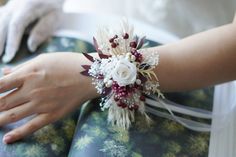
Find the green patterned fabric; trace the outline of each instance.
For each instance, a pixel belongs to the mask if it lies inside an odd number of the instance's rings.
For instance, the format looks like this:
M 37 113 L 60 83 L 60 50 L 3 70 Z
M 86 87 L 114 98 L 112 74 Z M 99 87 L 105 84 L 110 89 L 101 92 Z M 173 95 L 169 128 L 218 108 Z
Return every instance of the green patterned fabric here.
M 98 108 L 99 98 L 88 102 L 75 112 L 61 120 L 53 124 L 51 124 L 43 128 L 32 135 L 16 143 L 9 145 L 0 144 L 0 157 L 63 157 L 67 156 L 72 157 L 154 157 L 206 157 L 208 153 L 209 137 L 209 133 L 202 133 L 191 131 L 172 121 L 150 115 L 153 120 L 151 127 L 145 126 L 141 117 L 137 115 L 137 121 L 133 126 L 130 131 L 125 130 L 109 125 L 106 120 L 107 116 L 107 111 L 103 112 Z M 168 99 L 182 104 L 212 110 L 213 87 L 208 89 L 199 90 L 188 92 L 165 94 Z M 60 37 L 56 37 L 49 41 L 39 48 L 37 55 L 41 52 L 69 51 L 76 52 L 90 52 L 94 51 L 92 45 L 86 42 L 77 39 Z M 31 55 L 26 48 L 25 44 L 22 44 L 21 51 L 11 65 L 18 64 L 23 61 L 36 56 L 36 54 Z M 0 138 L 9 130 L 27 121 L 27 118 L 25 120 L 0 128 Z M 154 46 L 158 44 L 150 41 L 150 46 Z
M 103 112 L 98 108 L 99 100 L 94 100 L 87 103 L 87 109 L 83 111 L 79 118 L 76 130 L 70 150 L 69 157 L 122 157 L 195 157 L 208 157 L 208 149 L 210 133 L 202 133 L 189 130 L 177 123 L 166 119 L 150 115 L 153 121 L 151 127 L 146 126 L 140 115 L 136 115 L 136 122 L 129 131 L 112 126 L 107 123 L 107 111 Z M 193 107 L 199 107 L 205 109 L 212 110 L 213 87 L 207 89 L 203 89 L 187 92 L 165 94 L 166 98 L 175 102 Z M 150 41 L 148 46 L 155 46 L 159 44 Z
M 43 128 L 32 135 L 20 141 L 10 145 L 6 145 L 0 142 L 0 157 L 64 157 L 68 156 L 77 121 L 80 110 L 79 109 L 73 113 L 72 113 L 63 119 L 53 124 L 51 124 Z M 88 52 L 93 51 L 93 46 L 86 42 L 81 40 L 70 38 L 55 37 L 47 42 L 41 46 L 35 54 L 31 54 L 27 49 L 26 44 L 26 37 L 22 40 L 24 41 L 21 47 L 19 52 L 16 57 L 11 64 L 7 65 L 8 66 L 13 66 L 21 63 L 22 62 L 32 58 L 43 52 L 47 53 L 52 52 Z M 0 128 L 0 138 L 2 139 L 3 135 L 11 129 L 16 127 L 26 122 L 31 118 L 27 118 L 19 122 L 5 126 Z M 6 66 L 2 64 L 1 64 L 0 67 Z

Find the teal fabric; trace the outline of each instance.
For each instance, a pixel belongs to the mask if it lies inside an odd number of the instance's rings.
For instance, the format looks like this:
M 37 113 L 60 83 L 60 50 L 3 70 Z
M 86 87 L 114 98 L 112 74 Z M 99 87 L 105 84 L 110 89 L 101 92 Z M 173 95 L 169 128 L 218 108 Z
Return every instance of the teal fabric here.
M 10 145 L 6 145 L 0 142 L 0 157 L 64 157 L 68 156 L 69 151 L 76 125 L 78 117 L 80 111 L 78 110 L 72 113 L 63 119 L 53 124 L 51 124 L 43 128 L 32 135 L 22 140 Z M 26 44 L 26 37 L 24 37 L 22 45 L 19 52 L 11 64 L 7 65 L 1 64 L 0 67 L 7 66 L 14 66 L 34 57 L 43 52 L 45 53 L 56 52 L 60 53 L 64 51 L 67 52 L 89 52 L 93 50 L 93 46 L 85 41 L 80 40 L 71 38 L 67 38 L 57 37 L 50 40 L 41 46 L 35 54 L 31 54 L 27 49 Z M 0 128 L 0 139 L 2 139 L 3 135 L 10 130 L 28 121 L 31 118 L 27 118 L 19 122 L 5 126 Z
M 83 105 L 83 107 L 72 113 L 63 119 L 53 124 L 51 124 L 41 129 L 32 135 L 16 143 L 9 145 L 0 144 L 0 156 L 7 157 L 63 157 L 67 156 L 72 157 L 151 157 L 206 157 L 208 153 L 209 137 L 209 133 L 202 133 L 191 131 L 172 121 L 150 115 L 153 120 L 153 124 L 149 127 L 145 126 L 141 117 L 137 115 L 137 121 L 129 131 L 108 125 L 106 120 L 107 112 L 103 112 L 98 108 L 99 99 L 92 100 Z M 18 54 L 11 65 L 16 65 L 43 52 L 47 53 L 56 51 L 85 52 L 90 52 L 94 51 L 93 47 L 91 44 L 78 39 L 61 37 L 57 37 L 50 40 L 41 46 L 36 54 L 30 54 L 25 45 L 25 39 Z M 165 94 L 167 98 L 174 101 L 185 105 L 204 108 L 211 110 L 212 106 L 213 88 L 209 88 L 188 92 Z M 9 130 L 20 125 L 29 119 L 24 120 L 7 126 L 1 127 L 0 132 L 1 139 L 5 133 Z M 150 41 L 149 46 L 159 45 L 157 43 Z
M 83 111 L 79 118 L 76 130 L 70 150 L 69 157 L 76 157 L 80 156 L 93 157 L 166 157 L 208 157 L 209 133 L 203 133 L 195 132 L 185 128 L 176 122 L 150 115 L 153 121 L 151 127 L 146 126 L 140 115 L 136 115 L 137 121 L 129 131 L 112 126 L 107 123 L 107 111 L 103 112 L 98 108 L 99 100 L 94 100 L 87 103 L 87 109 Z M 166 98 L 181 104 L 205 109 L 212 110 L 213 88 L 209 88 L 205 89 L 202 89 L 189 92 L 173 93 L 165 94 Z M 159 45 L 156 43 L 149 40 L 149 46 L 154 46 Z

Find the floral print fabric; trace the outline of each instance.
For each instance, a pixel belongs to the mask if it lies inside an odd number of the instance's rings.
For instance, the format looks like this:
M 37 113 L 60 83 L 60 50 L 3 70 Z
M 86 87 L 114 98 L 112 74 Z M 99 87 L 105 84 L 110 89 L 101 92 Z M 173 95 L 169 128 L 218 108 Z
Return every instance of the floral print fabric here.
M 51 124 L 41 129 L 32 135 L 20 141 L 10 145 L 6 145 L 0 142 L 0 156 L 7 157 L 87 157 L 174 157 L 205 157 L 208 155 L 209 133 L 202 133 L 191 131 L 172 121 L 150 115 L 153 121 L 151 127 L 146 126 L 142 122 L 141 116 L 137 115 L 136 123 L 133 126 L 129 131 L 112 126 L 107 123 L 107 112 L 102 112 L 99 107 L 99 99 L 89 101 L 76 111 L 58 122 Z M 213 88 L 191 91 L 189 92 L 165 94 L 166 97 L 171 100 L 185 105 L 202 108 L 210 110 L 212 109 Z M 41 46 L 36 54 L 43 52 L 91 52 L 94 50 L 91 44 L 77 39 L 60 37 L 56 37 Z M 26 47 L 26 39 L 23 44 L 12 65 L 18 64 L 25 60 L 35 56 L 30 54 Z M 26 122 L 28 119 L 21 120 L 22 121 L 6 126 L 0 128 L 0 139 L 10 129 L 16 127 L 21 124 Z M 149 46 L 155 46 L 157 43 L 149 41 Z
M 63 119 L 55 123 L 48 125 L 26 138 L 13 144 L 6 145 L 0 142 L 0 157 L 64 157 L 68 156 L 69 151 L 73 136 L 75 130 L 78 117 L 80 111 L 79 109 L 73 113 L 72 113 Z M 93 47 L 88 43 L 80 40 L 69 38 L 56 37 L 52 39 L 43 45 L 39 48 L 38 52 L 32 55 L 27 49 L 26 44 L 26 38 L 23 39 L 23 43 L 20 49 L 20 51 L 17 55 L 12 64 L 8 66 L 14 66 L 35 56 L 42 52 L 67 52 L 65 51 L 72 52 L 88 52 L 93 50 Z M 19 122 L 5 126 L 0 128 L 0 138 L 2 139 L 3 135 L 11 129 L 16 127 L 28 121 L 30 117 Z M 5 66 L 2 63 L 0 66 L 1 67 Z

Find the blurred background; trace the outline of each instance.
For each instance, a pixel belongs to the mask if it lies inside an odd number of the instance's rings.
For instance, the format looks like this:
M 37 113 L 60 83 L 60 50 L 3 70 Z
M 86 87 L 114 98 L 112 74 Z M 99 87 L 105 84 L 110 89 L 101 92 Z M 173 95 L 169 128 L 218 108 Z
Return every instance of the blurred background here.
M 207 29 L 229 23 L 232 21 L 236 11 L 236 0 L 170 0 L 66 0 L 64 8 L 65 12 L 82 13 L 101 13 L 105 14 L 122 16 L 131 17 L 137 20 L 144 22 L 153 26 L 160 29 L 163 29 L 181 38 L 192 34 L 203 31 Z M 0 4 L 4 4 L 7 0 L 0 0 Z
M 154 26 L 168 31 L 180 37 L 184 37 L 192 34 L 198 32 L 214 27 L 232 22 L 234 15 L 236 11 L 236 0 L 67 0 L 65 6 L 65 10 L 71 12 L 90 12 L 112 14 L 123 16 L 131 17 L 141 21 L 145 22 Z

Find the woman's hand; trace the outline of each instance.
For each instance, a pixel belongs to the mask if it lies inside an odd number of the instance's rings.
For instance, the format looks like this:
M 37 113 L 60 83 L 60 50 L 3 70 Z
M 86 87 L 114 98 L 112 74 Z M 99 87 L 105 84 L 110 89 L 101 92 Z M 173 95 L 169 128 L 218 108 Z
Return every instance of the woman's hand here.
M 23 35 L 27 27 L 33 22 L 39 19 L 37 23 L 33 28 L 30 34 L 28 41 L 28 47 L 30 51 L 34 52 L 39 45 L 50 37 L 57 27 L 62 10 L 62 7 L 64 0 L 51 0 L 47 1 L 43 0 L 10 0 L 6 5 L 0 8 L 0 37 L 1 35 L 0 44 L 0 56 L 3 52 L 5 43 L 6 43 L 6 50 L 4 55 L 2 61 L 6 63 L 10 62 L 14 57 L 18 49 Z
M 89 64 L 82 54 L 70 53 L 58 53 L 56 54 L 44 54 L 11 70 L 8 69 L 4 70 L 6 75 L 0 79 L 0 93 L 7 92 L 5 91 L 14 90 L 10 93 L 0 98 L 0 111 L 5 111 L 0 114 L 0 126 L 6 125 L 6 124 L 18 121 L 31 115 L 35 115 L 35 117 L 24 125 L 6 134 L 2 140 L 6 143 L 11 143 L 24 137 L 48 124 L 53 122 L 61 118 L 72 111 L 85 101 L 97 96 L 96 91 L 91 82 L 90 78 L 81 75 L 80 72 L 82 71 L 81 64 Z

